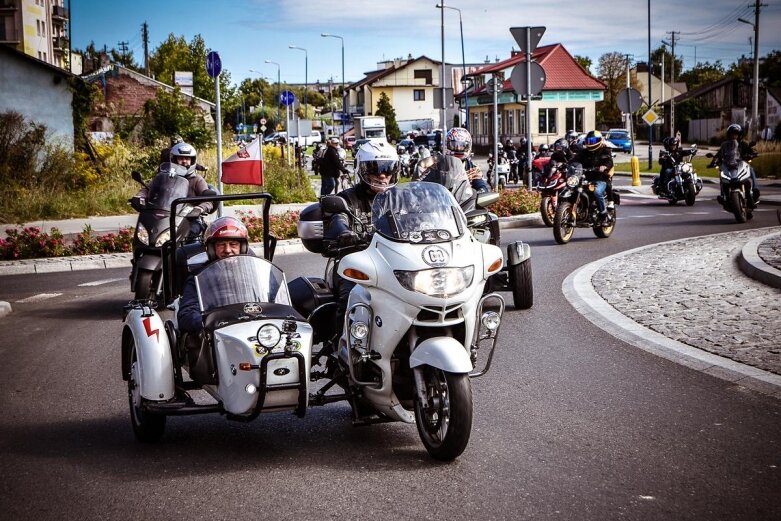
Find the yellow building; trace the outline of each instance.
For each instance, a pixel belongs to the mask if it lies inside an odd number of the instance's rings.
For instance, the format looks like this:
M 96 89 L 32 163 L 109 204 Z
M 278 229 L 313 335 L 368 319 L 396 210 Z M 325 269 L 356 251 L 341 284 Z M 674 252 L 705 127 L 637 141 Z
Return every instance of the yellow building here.
M 65 69 L 69 69 L 68 57 L 69 51 L 68 23 L 69 17 L 69 9 L 65 7 L 64 0 L 0 0 L 0 42 L 14 47 L 28 55 L 47 63 Z

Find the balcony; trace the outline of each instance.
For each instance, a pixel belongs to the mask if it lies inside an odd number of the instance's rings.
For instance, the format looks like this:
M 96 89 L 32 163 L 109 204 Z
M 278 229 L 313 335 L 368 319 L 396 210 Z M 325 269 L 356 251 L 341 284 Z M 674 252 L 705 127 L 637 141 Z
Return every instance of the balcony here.
M 69 42 L 68 37 L 59 36 L 61 37 L 53 37 L 53 51 L 56 53 L 61 53 L 68 50 Z
M 63 21 L 68 19 L 68 12 L 66 8 L 55 4 L 52 8 L 52 18 L 56 20 L 63 20 Z
M 15 45 L 20 43 L 20 39 L 17 33 L 14 29 L 6 30 L 6 26 L 3 22 L 3 18 L 0 16 L 0 43 L 7 44 L 11 44 Z

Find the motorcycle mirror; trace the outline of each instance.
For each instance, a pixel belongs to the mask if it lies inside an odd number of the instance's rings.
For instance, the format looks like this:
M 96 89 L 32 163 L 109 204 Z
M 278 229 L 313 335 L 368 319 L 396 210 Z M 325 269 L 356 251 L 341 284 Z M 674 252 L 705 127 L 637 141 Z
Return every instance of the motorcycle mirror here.
M 145 185 L 142 176 L 140 172 L 134 170 L 134 171 L 131 172 L 131 175 L 132 179 L 139 183 L 143 185 Z
M 201 172 L 205 172 L 209 170 L 208 166 L 203 165 L 199 164 L 196 164 L 196 170 Z
M 710 152 L 709 152 L 704 155 L 708 158 L 713 158 L 714 156 L 715 155 Z
M 322 210 L 326 213 L 349 213 L 349 211 L 346 202 L 342 197 L 332 195 L 328 195 L 323 197 L 320 201 L 321 206 Z
M 476 202 L 476 206 L 483 208 L 485 208 L 499 201 L 499 194 L 495 192 L 484 192 L 477 194 Z

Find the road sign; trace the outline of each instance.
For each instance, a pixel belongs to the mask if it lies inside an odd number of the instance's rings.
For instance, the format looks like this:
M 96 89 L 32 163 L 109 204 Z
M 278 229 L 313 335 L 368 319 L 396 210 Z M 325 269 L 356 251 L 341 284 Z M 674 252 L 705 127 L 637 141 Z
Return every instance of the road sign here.
M 517 65 L 513 68 L 510 81 L 512 86 L 516 93 L 523 96 L 529 94 L 527 91 L 527 65 L 525 62 Z M 531 91 L 531 95 L 538 95 L 542 90 L 546 81 L 546 75 L 544 69 L 537 62 L 530 62 L 528 65 L 531 71 L 530 81 Z
M 253 133 L 257 133 L 258 129 L 258 125 L 257 124 L 253 124 Z
M 521 52 L 525 53 L 528 52 L 533 52 L 536 48 L 546 29 L 543 25 L 536 27 L 511 27 L 510 30 L 511 34 L 519 45 Z M 529 37 L 530 41 L 530 47 L 527 51 L 527 30 L 530 31 Z
M 633 113 L 639 109 L 643 101 L 641 94 L 637 89 L 627 88 L 619 92 L 617 102 L 619 109 L 624 113 Z
M 486 81 L 486 92 L 490 94 L 494 94 L 495 89 L 497 94 L 501 93 L 503 86 L 503 81 L 498 81 L 494 78 L 491 78 Z
M 266 118 L 261 118 L 260 120 L 260 124 L 263 125 L 265 125 L 267 122 Z
M 265 132 L 267 128 L 265 125 L 261 125 L 260 130 L 262 131 L 260 132 Z
M 295 102 L 295 98 L 294 94 L 290 91 L 287 91 L 287 90 L 280 93 L 280 103 L 286 106 L 290 106 L 291 105 Z
M 206 64 L 207 72 L 210 77 L 215 78 L 220 75 L 221 69 L 221 61 L 219 56 L 217 52 L 212 51 L 208 53 L 206 60 Z
M 643 113 L 642 119 L 650 126 L 654 124 L 659 118 L 659 117 L 655 112 L 653 109 L 649 109 L 644 115 Z

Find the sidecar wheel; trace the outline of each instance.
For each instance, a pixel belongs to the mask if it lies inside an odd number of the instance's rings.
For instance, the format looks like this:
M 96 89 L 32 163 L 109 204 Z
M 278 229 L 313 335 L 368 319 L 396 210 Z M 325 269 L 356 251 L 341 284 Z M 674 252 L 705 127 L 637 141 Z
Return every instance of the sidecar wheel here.
M 516 309 L 530 309 L 533 305 L 532 267 L 530 259 L 527 259 L 517 265 L 509 267 L 510 282 L 512 289 L 514 305 Z
M 575 223 L 571 221 L 571 211 L 572 203 L 560 201 L 555 213 L 553 226 L 554 238 L 558 244 L 565 244 L 569 242 L 574 233 Z
M 130 373 L 128 381 L 128 396 L 131 422 L 135 436 L 139 441 L 150 443 L 158 441 L 164 434 L 167 416 L 152 414 L 145 410 L 143 404 L 146 400 L 141 397 L 139 387 L 137 383 L 138 377 L 138 361 L 135 342 L 132 340 L 130 357 L 131 355 Z
M 415 399 L 415 417 L 419 435 L 427 451 L 433 458 L 444 461 L 450 461 L 462 454 L 468 443 L 471 433 L 473 410 L 471 382 L 467 374 L 459 374 L 449 373 L 430 366 L 424 366 L 422 370 L 426 387 L 425 392 L 428 401 L 423 405 L 419 399 Z

